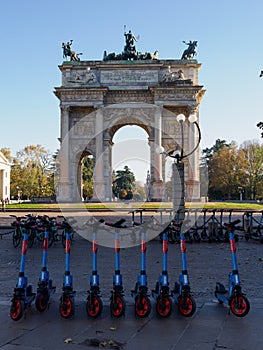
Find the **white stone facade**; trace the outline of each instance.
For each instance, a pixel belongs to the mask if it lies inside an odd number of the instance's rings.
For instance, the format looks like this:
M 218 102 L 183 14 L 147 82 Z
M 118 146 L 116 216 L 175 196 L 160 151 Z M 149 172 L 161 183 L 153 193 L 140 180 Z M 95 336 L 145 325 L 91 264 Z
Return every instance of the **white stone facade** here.
M 3 200 L 10 199 L 10 175 L 11 165 L 1 151 L 0 154 L 0 201 Z
M 127 125 L 137 125 L 142 127 L 149 136 L 148 140 L 150 148 L 150 172 L 152 188 L 151 198 L 156 201 L 161 200 L 163 195 L 163 181 L 165 177 L 164 156 L 158 151 L 162 145 L 166 151 L 179 147 L 181 140 L 180 126 L 175 117 L 182 112 L 186 117 L 184 132 L 184 154 L 190 153 L 198 139 L 197 132 L 189 122 L 187 118 L 194 113 L 199 121 L 199 106 L 205 91 L 198 83 L 198 72 L 201 66 L 196 60 L 146 60 L 144 61 L 97 61 L 65 62 L 59 67 L 62 73 L 62 86 L 55 88 L 55 94 L 60 101 L 61 121 L 60 177 L 58 189 L 58 200 L 64 202 L 79 201 L 81 197 L 81 174 L 80 167 L 81 159 L 86 155 L 93 155 L 95 159 L 94 182 L 94 200 L 105 201 L 112 201 L 112 139 L 116 131 L 121 127 Z M 199 159 L 199 149 L 185 159 L 186 195 L 197 201 L 200 196 Z

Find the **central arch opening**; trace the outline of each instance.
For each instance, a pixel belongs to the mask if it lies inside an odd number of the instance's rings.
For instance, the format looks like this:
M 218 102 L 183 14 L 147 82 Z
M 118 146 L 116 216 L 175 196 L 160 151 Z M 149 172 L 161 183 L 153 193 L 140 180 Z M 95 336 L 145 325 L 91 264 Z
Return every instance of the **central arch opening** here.
M 147 193 L 146 182 L 147 174 L 150 170 L 150 147 L 148 143 L 148 133 L 141 127 L 137 125 L 126 125 L 120 127 L 114 134 L 112 139 L 113 143 L 112 154 L 113 182 L 113 187 L 118 171 L 123 171 L 128 168 L 129 171 L 134 174 L 135 179 L 133 188 L 124 188 L 123 195 L 127 192 L 132 191 L 133 199 L 140 201 L 146 200 Z M 123 198 L 119 194 L 117 198 Z M 115 201 L 116 199 L 116 192 L 115 194 Z

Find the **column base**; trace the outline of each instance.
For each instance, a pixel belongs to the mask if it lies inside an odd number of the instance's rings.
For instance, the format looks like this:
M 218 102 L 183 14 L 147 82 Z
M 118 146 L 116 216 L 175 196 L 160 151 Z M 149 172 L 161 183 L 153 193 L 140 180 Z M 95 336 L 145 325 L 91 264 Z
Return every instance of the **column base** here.
M 73 197 L 72 199 L 71 193 L 72 183 L 71 183 L 67 181 L 60 181 L 58 185 L 58 192 L 56 198 L 57 196 L 57 202 L 65 203 L 69 203 L 74 202 Z
M 200 182 L 196 180 L 190 180 L 186 181 L 186 201 L 189 202 L 199 202 L 200 200 Z
M 97 180 L 96 182 L 95 180 L 93 184 L 94 186 L 93 196 L 91 200 L 93 202 L 97 202 L 97 203 L 109 201 L 109 200 L 110 199 L 106 198 L 105 191 L 105 181 L 103 180 Z
M 150 201 L 155 202 L 161 202 L 164 200 L 165 194 L 165 186 L 163 181 L 161 180 L 156 180 L 158 181 L 154 181 L 151 183 L 150 200 Z

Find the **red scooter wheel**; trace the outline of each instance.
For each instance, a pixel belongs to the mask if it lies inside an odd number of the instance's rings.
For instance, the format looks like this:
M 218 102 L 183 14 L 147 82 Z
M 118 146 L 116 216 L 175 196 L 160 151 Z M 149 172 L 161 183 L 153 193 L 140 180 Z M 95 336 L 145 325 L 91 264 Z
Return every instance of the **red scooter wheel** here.
M 196 305 L 195 300 L 190 296 L 192 295 L 186 294 L 188 295 L 181 296 L 179 297 L 178 304 L 178 308 L 180 313 L 185 317 L 190 317 L 195 313 L 196 309 Z
M 36 309 L 40 312 L 44 312 L 47 308 L 49 299 L 48 297 L 48 293 L 46 292 L 47 293 L 42 292 L 42 293 L 37 294 L 35 302 Z
M 74 307 L 74 302 L 73 298 L 69 297 L 65 296 L 67 297 L 63 297 L 60 302 L 59 309 L 61 317 L 66 318 L 70 318 L 74 313 L 75 305 Z
M 250 309 L 250 305 L 249 301 L 244 295 L 240 294 L 233 296 L 230 299 L 230 308 L 233 314 L 238 317 L 243 317 L 247 315 Z
M 147 317 L 150 314 L 151 310 L 151 302 L 148 296 L 146 295 L 140 295 L 140 294 L 136 296 L 135 301 L 135 312 L 137 316 L 143 318 L 143 317 Z
M 95 318 L 101 315 L 103 306 L 102 301 L 100 297 L 95 295 L 94 296 L 90 296 L 90 294 L 87 299 L 86 308 L 87 313 L 89 317 Z
M 159 296 L 157 299 L 156 306 L 156 311 L 159 316 L 165 318 L 165 317 L 169 317 L 171 313 L 172 309 L 172 302 L 171 298 L 167 296 L 168 297 L 163 297 Z
M 10 316 L 12 320 L 17 321 L 21 319 L 24 313 L 25 308 L 25 304 L 23 300 L 19 299 L 17 300 L 13 300 L 10 309 Z
M 124 315 L 125 314 L 126 304 L 125 299 L 120 295 L 115 295 L 117 296 L 112 296 L 110 304 L 110 311 L 112 316 L 116 317 L 120 317 Z

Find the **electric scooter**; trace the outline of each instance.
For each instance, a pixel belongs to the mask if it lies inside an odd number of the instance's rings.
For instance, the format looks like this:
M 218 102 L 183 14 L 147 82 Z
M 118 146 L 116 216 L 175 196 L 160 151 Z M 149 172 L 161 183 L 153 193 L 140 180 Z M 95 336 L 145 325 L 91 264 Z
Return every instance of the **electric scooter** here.
M 38 283 L 37 293 L 36 297 L 35 302 L 36 309 L 40 312 L 42 312 L 46 310 L 50 299 L 54 294 L 56 290 L 56 287 L 52 285 L 52 280 L 49 276 L 49 272 L 47 268 L 47 258 L 48 254 L 49 236 L 49 232 L 47 227 L 46 230 L 44 234 L 43 249 L 42 262 L 42 266 Z
M 90 290 L 87 291 L 88 295 L 87 297 L 86 308 L 87 313 L 89 317 L 95 318 L 101 315 L 103 307 L 103 305 L 100 292 L 99 281 L 99 276 L 97 270 L 97 258 L 98 246 L 96 238 L 97 233 L 96 233 L 98 228 L 100 224 L 100 222 L 95 222 L 92 224 L 93 230 L 92 253 L 92 272 L 90 276 Z
M 182 271 L 179 276 L 179 282 L 175 282 L 174 288 L 171 292 L 175 303 L 177 303 L 179 312 L 185 317 L 190 317 L 195 313 L 196 309 L 196 305 L 195 301 L 191 295 L 190 288 L 189 278 L 187 269 L 186 254 L 186 247 L 185 236 L 182 231 L 180 234 L 180 246 L 182 261 Z
M 164 318 L 170 316 L 172 309 L 172 301 L 169 286 L 167 266 L 168 241 L 167 233 L 164 231 L 162 235 L 162 272 L 159 277 L 159 280 L 157 281 L 155 290 L 152 290 L 152 295 L 153 297 L 156 301 L 156 311 L 159 316 Z
M 233 270 L 229 274 L 229 290 L 227 291 L 222 283 L 217 282 L 215 292 L 215 296 L 218 300 L 220 304 L 224 304 L 230 307 L 231 312 L 238 317 L 243 317 L 247 315 L 250 309 L 250 304 L 247 298 L 242 292 L 238 270 L 237 260 L 236 255 L 236 245 L 234 233 L 235 227 L 241 221 L 238 219 L 232 222 L 223 224 L 228 228 L 231 254 L 232 258 L 232 264 Z
M 124 297 L 124 291 L 122 281 L 122 275 L 120 272 L 120 249 L 119 230 L 120 229 L 116 228 L 115 235 L 115 272 L 113 276 L 113 290 L 111 291 L 110 306 L 110 311 L 112 316 L 116 317 L 120 317 L 124 315 L 125 315 L 126 303 Z
M 25 274 L 25 268 L 26 256 L 28 244 L 28 238 L 27 227 L 25 227 L 25 231 L 23 234 L 22 249 L 18 281 L 14 290 L 13 297 L 11 301 L 10 316 L 12 320 L 17 321 L 21 319 L 25 312 L 28 307 L 30 307 L 35 298 L 36 294 L 32 290 L 32 284 L 28 284 L 27 278 Z
M 61 317 L 65 318 L 69 318 L 74 315 L 75 309 L 75 305 L 74 300 L 76 292 L 73 289 L 73 278 L 71 273 L 70 272 L 70 259 L 71 235 L 70 233 L 66 233 L 65 252 L 65 272 L 63 277 L 63 281 L 62 294 L 60 299 L 59 310 Z
M 146 317 L 150 314 L 151 310 L 151 301 L 149 297 L 148 290 L 147 282 L 146 267 L 146 234 L 144 230 L 144 228 L 142 228 L 141 235 L 141 270 L 139 274 L 138 275 L 137 282 L 136 282 L 134 290 L 131 291 L 131 296 L 134 298 L 135 302 L 135 313 L 138 317 L 142 318 Z

